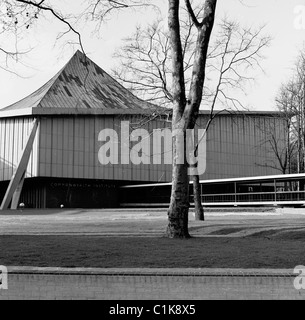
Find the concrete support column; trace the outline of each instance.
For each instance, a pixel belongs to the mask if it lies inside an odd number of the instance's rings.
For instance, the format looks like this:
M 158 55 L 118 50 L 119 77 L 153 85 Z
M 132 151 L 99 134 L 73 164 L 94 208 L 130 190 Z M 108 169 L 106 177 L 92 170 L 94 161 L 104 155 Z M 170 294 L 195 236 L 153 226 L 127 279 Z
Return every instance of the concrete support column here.
M 0 210 L 7 210 L 12 200 L 12 209 L 17 209 L 21 193 L 28 164 L 32 150 L 37 131 L 39 123 L 39 119 L 35 119 L 33 123 L 33 127 L 29 136 L 16 170 L 12 177 L 9 185 L 3 200 L 1 206 Z

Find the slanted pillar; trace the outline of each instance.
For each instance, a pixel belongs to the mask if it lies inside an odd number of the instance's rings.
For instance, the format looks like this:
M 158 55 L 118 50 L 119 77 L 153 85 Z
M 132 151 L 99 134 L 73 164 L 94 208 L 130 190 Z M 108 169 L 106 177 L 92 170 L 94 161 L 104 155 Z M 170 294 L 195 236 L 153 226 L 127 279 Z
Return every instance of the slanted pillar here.
M 33 123 L 33 127 L 29 136 L 16 170 L 12 177 L 9 185 L 3 200 L 1 206 L 0 210 L 7 210 L 12 200 L 12 209 L 17 209 L 24 181 L 25 176 L 29 161 L 36 135 L 37 129 L 39 124 L 39 120 L 35 119 Z
M 11 208 L 12 210 L 16 210 L 18 207 L 20 198 L 24 183 L 25 179 L 25 171 L 23 175 L 23 176 L 13 196 L 12 201 Z

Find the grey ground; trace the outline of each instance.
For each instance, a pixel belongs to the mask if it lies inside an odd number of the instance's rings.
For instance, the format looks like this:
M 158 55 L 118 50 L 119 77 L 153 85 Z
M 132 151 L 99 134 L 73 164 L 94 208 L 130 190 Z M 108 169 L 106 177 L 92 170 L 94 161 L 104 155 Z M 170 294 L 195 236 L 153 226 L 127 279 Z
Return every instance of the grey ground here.
M 163 236 L 167 222 L 167 218 L 166 209 L 130 209 L 76 210 L 41 210 L 5 211 L 0 214 L 0 235 L 85 235 L 122 236 Z M 291 231 L 289 230 L 305 231 L 305 208 L 299 209 L 283 208 L 285 209 L 271 209 L 251 210 L 247 209 L 231 210 L 208 210 L 206 213 L 206 222 L 195 222 L 193 211 L 190 213 L 189 226 L 191 235 L 198 237 L 239 237 L 256 234 L 263 231 L 274 230 L 278 233 L 283 233 Z

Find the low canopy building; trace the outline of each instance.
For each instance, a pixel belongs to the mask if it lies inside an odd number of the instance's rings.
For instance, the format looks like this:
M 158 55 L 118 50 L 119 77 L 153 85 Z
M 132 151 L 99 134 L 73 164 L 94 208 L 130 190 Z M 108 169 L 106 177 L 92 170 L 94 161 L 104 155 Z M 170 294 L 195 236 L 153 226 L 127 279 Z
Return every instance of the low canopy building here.
M 22 202 L 26 207 L 41 208 L 58 208 L 62 206 L 74 208 L 95 208 L 114 207 L 119 205 L 118 187 L 127 184 L 159 183 L 171 181 L 172 169 L 170 162 L 165 161 L 165 155 L 172 152 L 171 147 L 160 140 L 158 144 L 158 152 L 154 149 L 156 142 L 152 136 L 155 131 L 171 128 L 171 110 L 158 107 L 136 97 L 82 53 L 78 51 L 66 65 L 47 83 L 28 97 L 6 108 L 0 110 L 0 199 L 3 209 L 10 207 L 15 208 Z M 279 173 L 275 166 L 277 158 L 268 142 L 269 128 L 276 128 L 276 134 L 280 137 L 283 124 L 279 115 L 275 112 L 223 112 L 216 117 L 206 136 L 206 169 L 200 179 L 216 179 L 251 176 L 259 176 Z M 144 150 L 133 149 L 138 140 L 132 138 L 132 131 L 146 130 L 150 148 L 144 162 Z M 203 111 L 198 118 L 197 130 L 205 128 L 210 113 Z M 104 163 L 103 159 L 111 156 L 112 152 L 118 163 Z M 139 163 L 131 162 L 132 152 L 138 151 L 137 158 L 143 161 Z M 104 137 L 106 129 L 116 133 L 112 140 Z M 101 152 L 106 142 L 111 146 L 105 154 Z M 161 149 L 162 161 L 157 163 L 155 157 Z M 128 146 L 122 144 L 128 136 Z

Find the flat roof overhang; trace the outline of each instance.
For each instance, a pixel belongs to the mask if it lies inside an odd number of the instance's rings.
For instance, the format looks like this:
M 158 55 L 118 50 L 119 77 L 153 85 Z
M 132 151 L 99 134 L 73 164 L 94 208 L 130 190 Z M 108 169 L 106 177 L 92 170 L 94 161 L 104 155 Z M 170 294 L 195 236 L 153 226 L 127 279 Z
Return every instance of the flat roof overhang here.
M 235 178 L 226 179 L 208 180 L 201 180 L 200 183 L 203 184 L 214 184 L 235 183 L 241 183 L 258 182 L 256 183 L 263 182 L 270 182 L 274 181 L 274 180 L 283 182 L 288 181 L 297 181 L 303 179 L 305 179 L 305 173 L 301 173 L 303 174 L 291 174 L 283 175 L 261 176 L 257 177 Z M 132 188 L 151 187 L 155 187 L 160 186 L 158 187 L 167 186 L 171 186 L 172 182 L 169 183 L 155 184 L 130 185 L 120 187 L 123 188 Z M 192 180 L 189 184 L 193 184 Z

